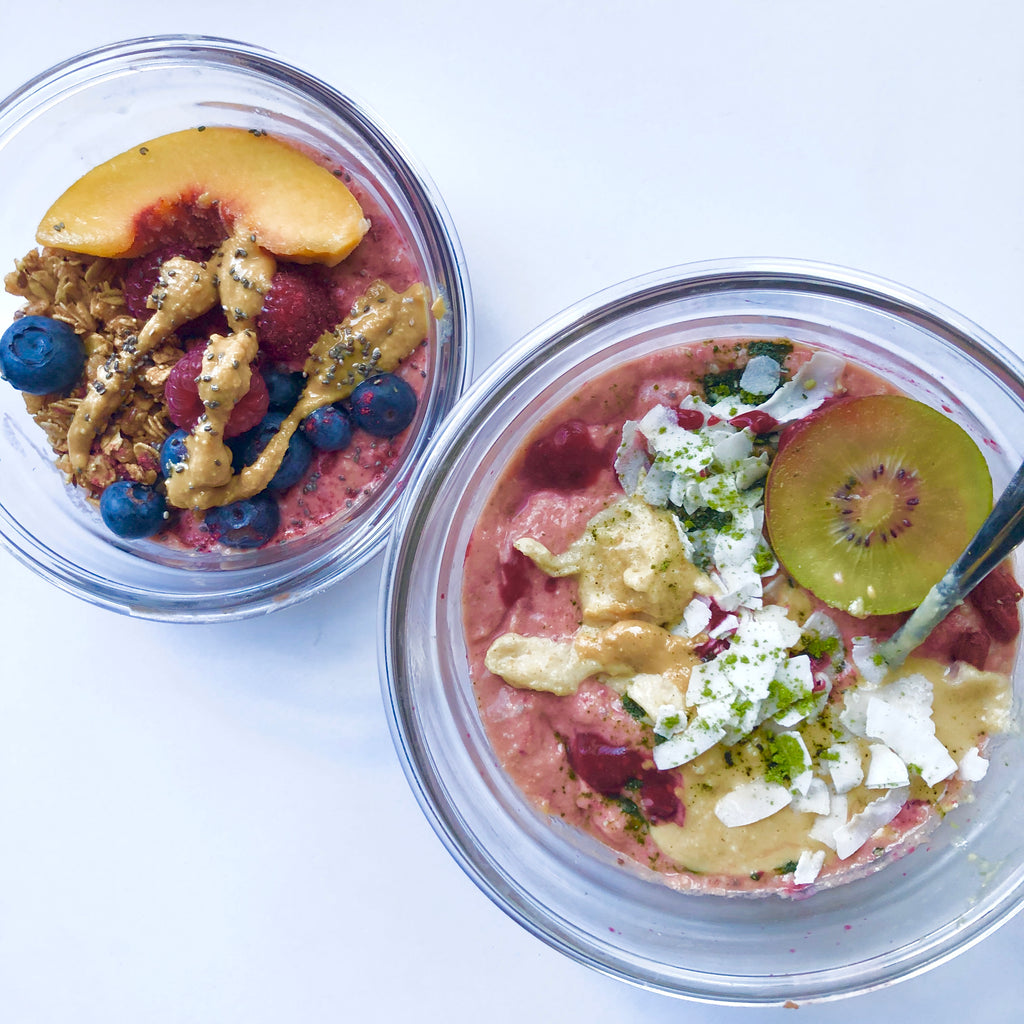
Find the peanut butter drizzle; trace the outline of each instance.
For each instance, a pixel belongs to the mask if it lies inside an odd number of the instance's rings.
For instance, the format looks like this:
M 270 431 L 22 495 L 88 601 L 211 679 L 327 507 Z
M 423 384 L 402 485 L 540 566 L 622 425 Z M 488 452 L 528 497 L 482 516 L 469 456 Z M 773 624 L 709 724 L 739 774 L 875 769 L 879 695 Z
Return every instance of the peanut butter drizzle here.
M 250 497 L 266 488 L 286 454 L 289 441 L 302 420 L 318 408 L 346 398 L 358 383 L 375 373 L 393 370 L 427 335 L 427 310 L 425 286 L 418 282 L 399 295 L 381 280 L 372 284 L 349 316 L 335 330 L 323 333 L 311 349 L 304 368 L 307 381 L 299 401 L 254 462 L 235 474 L 224 474 L 222 466 L 210 466 L 211 457 L 230 467 L 230 451 L 223 442 L 223 425 L 200 422 L 187 443 L 188 457 L 167 480 L 168 501 L 174 506 L 202 510 Z M 200 431 L 210 436 L 199 445 L 195 440 Z
M 690 670 L 699 660 L 693 653 L 694 641 L 687 637 L 677 636 L 658 626 L 640 620 L 623 620 L 600 631 L 579 631 L 574 640 L 574 645 L 580 657 L 599 664 L 604 672 L 614 675 L 652 674 L 666 677 L 684 693 L 689 681 Z
M 69 459 L 74 473 L 82 473 L 87 467 L 92 443 L 131 391 L 131 380 L 140 368 L 144 356 L 180 325 L 208 311 L 218 301 L 213 266 L 219 253 L 207 264 L 203 264 L 174 256 L 163 265 L 160 282 L 154 292 L 156 310 L 137 336 L 130 337 L 103 365 L 77 408 L 68 432 Z
M 672 513 L 652 508 L 636 496 L 617 501 L 591 519 L 582 533 L 562 554 L 554 554 L 533 538 L 519 538 L 513 544 L 549 576 L 576 576 L 582 624 L 569 641 L 507 633 L 496 638 L 484 658 L 488 669 L 515 687 L 548 690 L 562 695 L 574 692 L 585 678 L 595 674 L 617 689 L 627 688 L 630 678 L 645 677 L 647 686 L 667 686 L 675 702 L 683 700 L 692 666 L 697 662 L 692 639 L 672 634 L 664 625 L 675 625 L 695 592 L 708 588 L 709 581 L 687 557 Z
M 534 538 L 522 537 L 513 544 L 545 573 L 554 577 L 577 576 L 583 624 L 599 626 L 630 618 L 661 624 L 678 622 L 694 591 L 707 591 L 710 582 L 687 558 L 674 516 L 665 510 L 653 508 L 636 495 L 619 500 L 592 518 L 584 532 L 562 554 L 554 554 Z
M 256 245 L 256 237 L 243 228 L 224 243 L 218 252 L 217 272 L 213 282 L 218 289 L 221 305 L 229 325 L 234 332 L 253 329 L 252 325 L 262 309 L 265 296 L 269 290 L 276 267 L 276 259 Z
M 217 335 L 212 336 L 206 348 L 198 382 L 198 389 L 205 411 L 186 443 L 191 480 L 209 487 L 227 486 L 232 477 L 232 453 L 224 441 L 224 428 L 235 405 L 248 391 L 252 376 L 251 363 L 259 352 L 255 331 L 245 330 L 224 337 Z M 169 494 L 172 481 L 180 475 L 176 473 L 167 482 Z
M 679 700 L 687 688 L 691 669 L 699 661 L 693 651 L 694 641 L 689 638 L 676 636 L 661 627 L 640 620 L 625 620 L 603 629 L 583 626 L 570 641 L 510 633 L 502 634 L 492 643 L 485 656 L 486 667 L 514 687 L 548 691 L 562 696 L 574 693 L 584 680 L 595 676 L 622 693 L 639 677 L 660 677 L 664 686 L 673 688 L 673 698 Z
M 259 248 L 254 233 L 240 225 L 205 264 L 176 256 L 165 262 L 150 302 L 156 309 L 137 337 L 130 338 L 103 366 L 76 411 L 68 433 L 69 459 L 76 474 L 87 468 L 92 443 L 130 392 L 132 377 L 141 369 L 143 357 L 179 326 L 207 312 L 219 300 L 233 333 L 226 336 L 215 335 L 208 341 L 197 385 L 205 410 L 186 442 L 187 460 L 176 465 L 166 482 L 168 502 L 175 507 L 203 510 L 252 496 L 265 488 L 284 459 L 290 439 L 302 420 L 316 409 L 346 398 L 358 383 L 375 373 L 393 370 L 428 334 L 428 311 L 425 286 L 418 282 L 399 295 L 382 281 L 373 282 L 342 323 L 316 340 L 304 365 L 307 382 L 298 403 L 254 463 L 236 474 L 232 472 L 232 454 L 224 439 L 224 429 L 235 406 L 249 390 L 259 342 L 254 327 L 276 269 L 275 257 Z

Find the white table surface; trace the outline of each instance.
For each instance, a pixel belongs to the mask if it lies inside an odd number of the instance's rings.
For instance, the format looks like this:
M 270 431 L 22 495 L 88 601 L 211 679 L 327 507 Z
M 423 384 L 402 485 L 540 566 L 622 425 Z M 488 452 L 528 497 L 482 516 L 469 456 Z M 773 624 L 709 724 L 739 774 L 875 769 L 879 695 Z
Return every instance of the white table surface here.
M 264 44 L 372 106 L 428 169 L 451 210 L 469 260 L 476 307 L 478 369 L 563 305 L 623 278 L 687 260 L 742 255 L 804 257 L 857 267 L 930 293 L 1024 352 L 1019 299 L 1024 278 L 1024 7 L 1012 0 L 645 2 L 394 0 L 386 4 L 193 1 L 5 4 L 0 25 L 0 95 L 59 59 L 104 42 L 160 32 L 203 32 Z M 208 1024 L 411 1020 L 459 1022 L 582 1021 L 615 1024 L 661 1018 L 706 1022 L 791 1020 L 791 1010 L 688 1005 L 599 976 L 547 948 L 504 916 L 463 875 L 427 826 L 407 787 L 389 738 L 379 695 L 375 643 L 379 559 L 322 597 L 263 619 L 195 627 L 136 621 L 93 608 L 43 583 L 0 550 L 0 1019 L 6 1024 Z M 1022 915 L 951 963 L 889 990 L 803 1009 L 798 1019 L 838 1023 L 906 1011 L 909 1020 L 960 1021 L 984 1002 L 987 1021 L 1020 1020 Z

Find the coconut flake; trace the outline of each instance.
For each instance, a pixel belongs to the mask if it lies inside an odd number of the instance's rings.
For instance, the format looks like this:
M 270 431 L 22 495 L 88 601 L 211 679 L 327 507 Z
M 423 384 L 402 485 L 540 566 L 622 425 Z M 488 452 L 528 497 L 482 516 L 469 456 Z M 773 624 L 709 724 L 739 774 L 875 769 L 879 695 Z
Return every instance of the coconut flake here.
M 669 407 L 658 405 L 649 410 L 636 426 L 647 440 L 648 448 L 654 459 L 654 464 L 679 475 L 698 476 L 714 462 L 713 446 L 706 432 L 686 429 L 680 426 L 675 413 Z
M 705 632 L 711 621 L 712 613 L 708 599 L 697 597 L 690 601 L 684 610 L 681 624 L 683 633 L 687 636 L 692 638 L 701 633 Z
M 794 810 L 803 813 L 812 813 L 818 815 L 827 815 L 831 808 L 832 799 L 827 785 L 823 779 L 812 776 L 805 793 L 793 796 L 792 806 Z
M 751 572 L 755 553 L 761 537 L 760 530 L 760 523 L 763 519 L 763 514 L 756 517 L 757 524 L 753 523 L 747 528 L 724 530 L 717 535 L 713 548 L 713 559 L 720 572 L 730 569 L 738 569 L 750 566 Z
M 838 626 L 832 618 L 821 610 L 815 610 L 804 623 L 802 633 L 803 637 L 818 641 L 834 640 L 835 652 L 829 657 L 827 671 L 831 675 L 836 675 L 843 669 L 845 662 L 843 636 Z
M 824 864 L 826 854 L 824 850 L 812 851 L 801 851 L 794 874 L 794 882 L 798 885 L 805 885 L 813 883 L 818 876 Z
M 935 727 L 930 715 L 930 699 L 927 705 L 884 699 L 876 694 L 868 700 L 866 719 L 866 733 L 870 738 L 880 740 L 894 750 L 907 766 L 913 766 L 930 787 L 956 772 L 957 765 L 946 748 L 935 735 Z
M 890 791 L 868 804 L 859 814 L 855 814 L 847 823 L 836 830 L 834 834 L 837 855 L 844 860 L 856 853 L 878 830 L 893 820 L 903 807 L 909 795 L 909 788 L 902 787 Z
M 806 718 L 808 714 L 820 706 L 814 696 L 814 679 L 809 658 L 805 653 L 785 659 L 779 666 L 771 685 L 772 703 L 766 710 L 769 717 L 773 717 L 782 727 L 789 728 Z
M 885 676 L 888 666 L 878 650 L 878 643 L 870 637 L 864 636 L 853 637 L 852 646 L 852 657 L 855 665 L 866 683 L 870 685 L 880 685 Z
M 829 759 L 828 763 L 830 776 L 835 790 L 837 794 L 845 794 L 860 784 L 864 777 L 862 768 L 860 751 L 858 745 L 852 742 L 841 742 L 832 745 L 828 750 Z
M 712 720 L 710 716 L 702 717 L 699 711 L 697 717 L 682 731 L 654 748 L 653 756 L 656 767 L 661 771 L 677 767 L 692 760 L 713 747 L 724 738 L 726 731 L 724 726 Z
M 712 571 L 710 576 L 720 591 L 716 600 L 724 610 L 737 611 L 742 608 L 753 610 L 763 607 L 763 588 L 761 578 L 751 563 L 734 566 L 728 566 Z
M 658 466 L 651 466 L 641 478 L 639 483 L 636 487 L 635 491 L 645 502 L 653 507 L 663 508 L 667 506 L 670 500 L 672 487 L 675 477 L 670 471 Z
M 740 430 L 732 433 L 724 433 L 715 441 L 713 448 L 714 458 L 723 472 L 730 472 L 738 468 L 752 453 L 753 447 L 752 438 L 744 431 Z
M 717 638 L 729 635 L 735 633 L 739 626 L 739 619 L 737 615 L 733 613 L 729 613 L 722 616 L 718 624 L 708 631 L 708 635 L 713 638 Z
M 791 803 L 792 795 L 787 787 L 761 779 L 756 779 L 739 786 L 718 800 L 713 810 L 723 825 L 730 828 L 751 824 L 769 817 Z
M 781 376 L 781 366 L 778 361 L 767 355 L 760 355 L 750 358 L 740 378 L 740 386 L 742 390 L 754 395 L 759 395 L 769 396 L 778 388 Z
M 644 448 L 643 442 L 635 421 L 627 421 L 623 427 L 620 444 L 617 450 L 614 466 L 616 473 L 625 493 L 632 494 L 637 490 L 642 477 L 649 467 L 650 461 Z
M 737 486 L 741 492 L 745 492 L 767 475 L 769 468 L 769 460 L 766 451 L 758 455 L 751 455 L 735 468 L 734 475 Z
M 843 692 L 843 708 L 839 714 L 839 719 L 842 725 L 854 736 L 862 738 L 866 737 L 866 722 L 867 706 L 872 692 L 866 688 L 852 687 Z
M 819 407 L 836 392 L 846 364 L 843 359 L 823 351 L 817 351 L 807 362 L 802 365 L 792 379 L 777 390 L 768 400 L 757 407 L 761 411 L 766 412 L 781 424 L 804 417 Z
M 681 690 L 670 678 L 658 673 L 637 673 L 629 681 L 626 687 L 626 692 L 630 699 L 640 705 L 650 718 L 655 719 L 662 715 L 662 710 L 668 708 L 663 717 L 668 717 L 674 713 L 685 721 L 684 696 Z
M 788 731 L 778 734 L 789 738 L 795 742 L 801 751 L 802 757 L 803 770 L 791 775 L 791 788 L 795 796 L 805 796 L 814 778 L 811 769 L 812 762 L 810 753 L 801 734 L 795 731 Z
M 866 787 L 872 789 L 891 789 L 909 785 L 909 776 L 906 764 L 890 747 L 883 743 L 876 743 L 869 746 L 870 759 L 865 781 Z
M 989 761 L 981 756 L 977 746 L 973 746 L 966 751 L 960 762 L 958 772 L 963 781 L 976 782 L 984 778 L 989 768 Z
M 846 825 L 848 816 L 848 797 L 844 794 L 835 794 L 830 796 L 830 806 L 827 814 L 819 817 L 812 826 L 809 833 L 810 838 L 822 843 L 832 849 L 836 849 L 836 840 L 835 835 L 838 829 Z

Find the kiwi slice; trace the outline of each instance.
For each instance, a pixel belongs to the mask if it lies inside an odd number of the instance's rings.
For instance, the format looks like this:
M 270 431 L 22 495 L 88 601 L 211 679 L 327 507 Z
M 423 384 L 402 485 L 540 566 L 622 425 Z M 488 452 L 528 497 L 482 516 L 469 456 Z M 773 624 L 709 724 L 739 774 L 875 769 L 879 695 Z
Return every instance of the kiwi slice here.
M 840 399 L 790 429 L 784 437 L 766 480 L 765 506 L 768 537 L 779 560 L 793 578 L 826 603 L 859 616 L 899 612 L 916 607 L 964 549 L 992 508 L 992 484 L 985 458 L 970 436 L 950 419 L 926 405 L 904 396 L 890 394 Z

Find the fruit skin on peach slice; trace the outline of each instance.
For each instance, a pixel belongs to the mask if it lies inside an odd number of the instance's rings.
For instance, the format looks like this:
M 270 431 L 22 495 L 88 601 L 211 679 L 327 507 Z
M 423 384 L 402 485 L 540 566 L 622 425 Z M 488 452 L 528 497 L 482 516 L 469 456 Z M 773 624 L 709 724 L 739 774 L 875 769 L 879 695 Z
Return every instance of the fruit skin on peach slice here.
M 356 247 L 370 225 L 354 196 L 339 179 L 300 151 L 260 131 L 225 127 L 204 127 L 166 134 L 127 151 L 90 170 L 62 194 L 42 219 L 36 236 L 37 243 L 102 257 L 118 258 L 139 256 L 153 240 L 139 234 L 139 225 L 148 217 L 186 207 L 208 209 L 216 205 L 229 234 L 241 224 L 264 250 L 294 262 L 336 265 Z

